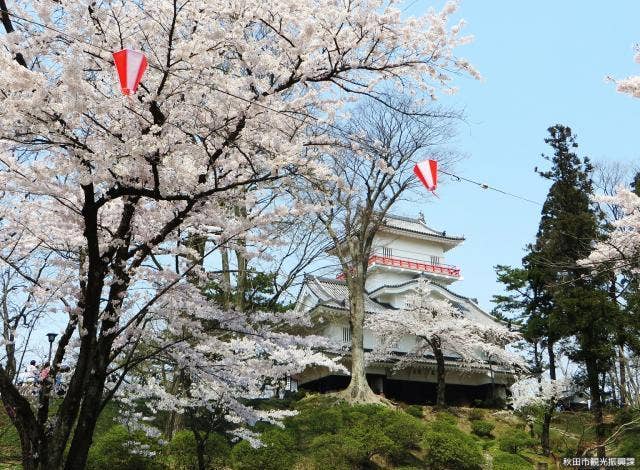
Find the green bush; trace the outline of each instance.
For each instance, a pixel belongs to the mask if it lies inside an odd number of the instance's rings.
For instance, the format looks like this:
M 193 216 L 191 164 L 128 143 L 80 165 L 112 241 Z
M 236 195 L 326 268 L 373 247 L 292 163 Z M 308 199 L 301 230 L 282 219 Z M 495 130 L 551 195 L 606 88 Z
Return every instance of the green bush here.
M 473 408 L 469 413 L 468 419 L 471 421 L 484 419 L 484 411 L 481 409 L 477 408 Z
M 426 434 L 423 442 L 423 446 L 427 452 L 425 461 L 431 469 L 436 470 L 454 469 L 459 470 L 476 470 L 481 469 L 484 462 L 482 452 L 478 444 L 473 438 L 456 427 L 442 420 L 438 422 L 433 423 L 432 427 Z
M 448 412 L 438 412 L 436 415 L 436 421 L 452 425 L 457 425 L 458 419 L 457 417 L 452 414 Z
M 243 470 L 263 469 L 266 470 L 278 470 L 286 468 L 292 468 L 297 458 L 295 440 L 291 432 L 284 429 L 274 428 L 261 434 L 260 438 L 263 445 L 257 448 L 253 448 L 247 441 L 242 441 L 233 447 L 230 456 L 231 466 L 236 469 Z
M 116 469 L 121 470 L 150 470 L 161 469 L 162 465 L 155 458 L 160 451 L 160 447 L 157 442 L 149 438 L 141 431 L 131 433 L 123 425 L 115 425 L 95 440 L 89 452 L 87 467 L 88 470 Z
M 311 454 L 319 468 L 330 468 L 338 470 L 348 470 L 354 468 L 362 468 L 366 466 L 373 455 L 387 455 L 393 452 L 394 443 L 388 437 L 381 433 L 371 432 L 358 436 L 337 434 L 339 435 L 324 435 L 316 437 L 311 445 Z
M 635 458 L 636 466 L 640 460 L 640 439 L 638 436 L 638 432 L 637 428 L 629 430 L 625 433 L 620 441 L 617 451 L 612 455 L 617 455 L 627 457 Z
M 532 464 L 519 455 L 514 454 L 497 450 L 492 452 L 493 458 L 493 470 L 531 470 Z
M 424 415 L 422 406 L 416 405 L 409 405 L 405 410 L 405 412 L 417 418 L 423 418 Z
M 498 442 L 500 450 L 513 454 L 517 454 L 520 449 L 534 446 L 536 444 L 536 440 L 532 438 L 524 430 L 514 430 L 497 440 Z
M 305 400 L 300 405 L 298 415 L 286 419 L 284 429 L 272 427 L 265 431 L 259 436 L 265 446 L 254 449 L 244 442 L 236 445 L 231 452 L 231 465 L 237 469 L 270 469 L 295 468 L 297 464 L 309 468 L 323 468 L 341 469 L 362 468 L 370 465 L 372 456 L 380 456 L 397 464 L 410 463 L 404 460 L 413 456 L 409 451 L 418 449 L 427 428 L 424 422 L 406 413 L 395 411 L 380 405 L 360 405 L 352 406 L 342 403 L 330 403 L 326 400 Z
M 472 432 L 478 436 L 483 437 L 491 437 L 491 434 L 495 426 L 493 423 L 483 420 L 476 420 L 471 422 Z
M 615 426 L 620 426 L 640 417 L 640 408 L 625 407 L 627 408 L 622 408 L 617 411 L 615 415 L 614 422 Z
M 191 431 L 184 430 L 176 433 L 171 441 L 165 448 L 163 453 L 166 457 L 166 460 L 171 469 L 182 470 L 197 468 L 198 462 L 196 439 Z M 231 448 L 226 438 L 220 434 L 214 433 L 209 435 L 205 447 L 205 461 L 209 468 L 223 468 L 228 460 Z

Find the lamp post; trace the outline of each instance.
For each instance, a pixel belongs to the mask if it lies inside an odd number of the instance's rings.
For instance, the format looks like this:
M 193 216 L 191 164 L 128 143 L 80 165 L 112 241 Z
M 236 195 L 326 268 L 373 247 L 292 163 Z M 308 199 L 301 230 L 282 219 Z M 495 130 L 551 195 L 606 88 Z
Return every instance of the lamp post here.
M 49 346 L 48 363 L 49 367 L 51 364 L 51 360 L 52 348 L 53 342 L 54 342 L 57 335 L 56 333 L 47 333 L 47 337 L 49 342 Z

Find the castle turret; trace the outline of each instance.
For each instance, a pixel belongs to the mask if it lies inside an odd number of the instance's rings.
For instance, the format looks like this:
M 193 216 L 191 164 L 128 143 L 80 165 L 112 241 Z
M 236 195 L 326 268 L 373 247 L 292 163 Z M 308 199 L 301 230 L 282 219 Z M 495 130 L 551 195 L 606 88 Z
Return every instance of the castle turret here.
M 459 267 L 445 263 L 445 253 L 463 242 L 465 237 L 448 235 L 443 231 L 437 231 L 427 226 L 422 216 L 418 218 L 412 218 L 394 215 L 387 215 L 375 236 L 373 241 L 366 284 L 366 289 L 371 292 L 383 285 L 401 284 L 421 276 L 425 276 L 443 285 L 448 285 L 462 278 Z

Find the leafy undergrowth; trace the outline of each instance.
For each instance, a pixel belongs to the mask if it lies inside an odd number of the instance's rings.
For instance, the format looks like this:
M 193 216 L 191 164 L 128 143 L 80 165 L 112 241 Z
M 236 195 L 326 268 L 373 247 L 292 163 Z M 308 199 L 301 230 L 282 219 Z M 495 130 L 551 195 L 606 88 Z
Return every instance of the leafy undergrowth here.
M 312 395 L 297 401 L 270 401 L 261 405 L 296 409 L 298 414 L 285 420 L 284 427 L 262 424 L 256 426 L 264 446 L 254 449 L 246 442 L 231 442 L 227 436 L 213 434 L 207 447 L 208 468 L 228 468 L 242 470 L 296 469 L 300 470 L 333 469 L 407 470 L 411 469 L 514 470 L 535 468 L 537 462 L 549 463 L 549 468 L 555 468 L 553 459 L 542 456 L 538 436 L 532 437 L 523 420 L 512 412 L 469 408 L 451 408 L 446 411 L 438 411 L 430 407 L 411 406 L 394 409 L 381 405 L 350 405 L 328 396 Z M 118 409 L 114 406 L 106 409 L 99 421 L 87 468 L 150 469 L 190 469 L 196 467 L 195 441 L 190 431 L 180 431 L 164 445 L 139 433 L 132 433 L 115 422 Z M 552 425 L 551 444 L 555 458 L 578 455 L 579 451 L 592 445 L 593 432 L 589 413 L 559 413 Z M 640 412 L 626 411 L 609 418 L 612 429 L 626 423 L 632 423 L 607 450 L 609 455 L 640 458 L 640 428 L 632 424 L 640 417 Z M 0 412 L 0 469 L 19 468 L 19 442 L 5 415 Z
M 284 428 L 264 428 L 262 434 L 264 447 L 253 449 L 246 443 L 237 444 L 231 452 L 231 467 L 241 470 L 295 468 L 309 470 L 330 468 L 335 469 L 444 469 L 477 470 L 490 467 L 499 470 L 531 469 L 537 461 L 551 463 L 550 459 L 535 454 L 536 443 L 524 430 L 524 421 L 509 412 L 492 412 L 488 410 L 457 408 L 438 412 L 429 407 L 412 406 L 396 410 L 378 405 L 348 405 L 322 396 L 312 396 L 297 403 L 298 415 L 287 419 Z

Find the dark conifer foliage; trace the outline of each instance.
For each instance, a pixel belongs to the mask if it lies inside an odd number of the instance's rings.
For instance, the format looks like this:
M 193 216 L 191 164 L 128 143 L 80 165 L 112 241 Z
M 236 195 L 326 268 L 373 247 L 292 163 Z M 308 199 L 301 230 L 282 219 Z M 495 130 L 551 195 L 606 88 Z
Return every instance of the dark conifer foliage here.
M 588 256 L 595 242 L 602 234 L 601 214 L 591 200 L 593 193 L 592 173 L 593 167 L 589 159 L 578 156 L 576 138 L 569 127 L 558 124 L 548 129 L 549 135 L 544 141 L 553 149 L 553 155 L 541 155 L 551 166 L 547 170 L 535 169 L 538 174 L 551 183 L 542 211 L 535 242 L 527 246 L 521 268 L 497 267 L 498 279 L 506 285 L 509 294 L 496 297 L 497 310 L 516 311 L 522 315 L 524 337 L 534 345 L 534 369 L 542 371 L 541 348 L 546 349 L 549 375 L 552 380 L 556 378 L 556 354 L 561 343 L 563 352 L 584 368 L 587 386 L 590 394 L 599 442 L 605 437 L 602 422 L 602 390 L 598 377 L 610 369 L 615 355 L 614 346 L 615 325 L 620 316 L 616 314 L 616 305 L 608 295 L 609 274 L 578 262 Z M 542 446 L 547 450 L 550 415 L 543 424 Z M 599 454 L 603 454 L 604 448 L 599 448 Z

